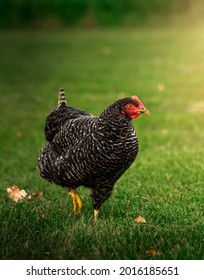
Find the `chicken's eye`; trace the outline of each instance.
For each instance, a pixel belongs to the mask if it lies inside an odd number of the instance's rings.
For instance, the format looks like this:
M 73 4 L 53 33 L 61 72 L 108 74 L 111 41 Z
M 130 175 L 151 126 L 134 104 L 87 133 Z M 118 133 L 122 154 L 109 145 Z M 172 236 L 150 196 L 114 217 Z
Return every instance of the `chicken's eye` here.
M 133 104 L 127 104 L 127 108 L 130 109 L 132 109 L 134 107 Z

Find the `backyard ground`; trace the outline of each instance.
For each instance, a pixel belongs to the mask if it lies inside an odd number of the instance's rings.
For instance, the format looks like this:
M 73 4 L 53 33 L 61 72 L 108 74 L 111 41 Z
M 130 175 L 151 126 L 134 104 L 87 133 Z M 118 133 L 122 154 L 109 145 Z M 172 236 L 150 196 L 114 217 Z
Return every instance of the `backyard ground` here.
M 47 31 L 1 31 L 0 36 L 0 143 L 1 149 L 0 166 L 0 259 L 204 259 L 204 215 L 203 211 L 204 193 L 204 39 L 203 27 L 160 26 L 152 28 L 148 27 L 89 30 L 71 29 Z M 72 201 L 63 189 L 47 182 L 39 176 L 36 165 L 39 152 L 45 141 L 43 129 L 46 116 L 57 103 L 58 89 L 63 86 L 68 97 L 69 104 L 98 115 L 110 104 L 117 99 L 137 94 L 151 114 L 133 121 L 139 139 L 140 149 L 137 159 L 117 183 L 111 197 L 101 208 L 97 223 L 93 222 L 93 212 L 88 190 L 81 187 L 79 191 L 83 202 L 83 216 L 74 216 Z M 15 185 L 29 193 L 43 192 L 42 199 L 25 200 L 19 203 L 12 202 L 8 197 L 7 188 Z M 133 220 L 138 216 L 142 216 L 147 223 L 137 223 Z

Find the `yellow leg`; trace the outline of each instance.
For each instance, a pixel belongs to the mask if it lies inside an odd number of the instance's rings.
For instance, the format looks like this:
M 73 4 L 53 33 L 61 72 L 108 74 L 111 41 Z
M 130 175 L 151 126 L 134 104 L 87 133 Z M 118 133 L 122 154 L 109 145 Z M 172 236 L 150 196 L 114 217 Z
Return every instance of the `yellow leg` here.
M 82 202 L 78 193 L 76 193 L 76 202 L 78 206 L 78 212 L 80 215 L 82 207 Z
M 94 219 L 96 222 L 98 214 L 98 210 L 94 209 Z
M 71 197 L 73 201 L 74 209 L 74 213 L 76 213 L 78 207 L 78 213 L 81 213 L 82 206 L 82 202 L 79 195 L 74 189 L 70 189 L 68 193 Z

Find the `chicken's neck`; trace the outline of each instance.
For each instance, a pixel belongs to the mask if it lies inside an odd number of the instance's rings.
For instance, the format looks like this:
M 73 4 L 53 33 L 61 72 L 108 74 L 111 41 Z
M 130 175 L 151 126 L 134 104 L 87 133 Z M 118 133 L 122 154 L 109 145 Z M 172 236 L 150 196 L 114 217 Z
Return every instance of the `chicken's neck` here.
M 128 131 L 131 135 L 134 131 L 134 129 L 130 118 L 124 116 L 117 110 L 110 110 L 106 109 L 101 115 L 98 120 L 98 125 L 97 130 L 100 135 L 106 135 L 106 138 L 109 134 L 110 138 L 114 135 L 114 138 L 120 137 L 121 134 L 126 134 L 128 137 Z

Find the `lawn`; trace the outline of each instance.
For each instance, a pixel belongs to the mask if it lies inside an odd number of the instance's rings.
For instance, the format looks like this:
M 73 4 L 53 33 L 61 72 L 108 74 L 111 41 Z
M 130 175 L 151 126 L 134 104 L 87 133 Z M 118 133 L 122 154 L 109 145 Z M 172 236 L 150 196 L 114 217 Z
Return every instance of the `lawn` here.
M 1 156 L 0 161 L 0 259 L 204 259 L 204 215 L 203 211 L 204 191 L 204 78 L 204 36 L 202 28 L 168 26 L 154 28 L 144 27 L 129 29 L 86 30 L 74 29 L 46 31 L 1 31 L 0 38 L 0 102 L 1 106 L 0 125 Z M 101 208 L 97 223 L 93 222 L 93 209 L 89 197 L 89 190 L 82 187 L 79 190 L 83 203 L 83 212 L 81 216 L 73 215 L 73 207 L 71 199 L 63 189 L 47 182 L 39 176 L 36 166 L 39 151 L 45 142 L 43 129 L 45 118 L 49 112 L 57 103 L 58 89 L 63 86 L 67 94 L 69 104 L 98 115 L 110 104 L 117 99 L 137 94 L 152 114 L 133 120 L 139 140 L 140 149 L 137 159 L 125 174 L 118 181 L 110 198 Z M 15 184 L 30 193 L 43 191 L 42 199 L 26 200 L 20 203 L 13 203 L 8 197 L 6 188 Z M 135 223 L 135 218 L 140 215 L 145 219 L 147 223 Z M 155 255 L 149 255 L 145 252 L 153 248 L 159 253 Z

